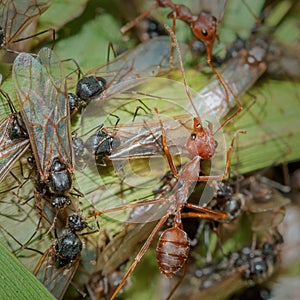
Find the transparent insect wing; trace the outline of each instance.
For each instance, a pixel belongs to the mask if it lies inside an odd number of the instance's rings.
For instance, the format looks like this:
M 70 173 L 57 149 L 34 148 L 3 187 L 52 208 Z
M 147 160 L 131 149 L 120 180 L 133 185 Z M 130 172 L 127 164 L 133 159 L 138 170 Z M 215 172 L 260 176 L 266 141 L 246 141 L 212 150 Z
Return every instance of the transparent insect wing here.
M 151 104 L 155 98 L 161 100 L 155 104 L 159 111 L 165 110 L 164 106 L 161 110 L 159 102 L 166 102 L 165 99 L 172 99 L 178 105 L 177 98 L 172 98 L 175 90 L 176 92 L 175 97 L 178 96 L 179 90 L 177 86 L 172 90 L 169 87 L 169 92 L 168 96 L 161 93 L 161 84 L 158 84 L 158 79 L 140 78 L 130 81 L 126 81 L 110 87 L 106 90 L 103 99 L 107 96 L 110 97 L 110 101 L 105 101 L 95 105 L 101 105 L 106 109 L 94 108 L 92 102 L 85 113 L 85 120 L 93 119 L 88 117 L 89 113 L 94 114 L 97 110 L 97 116 L 99 121 L 99 113 L 104 112 L 104 113 L 113 112 L 119 116 L 118 106 L 120 108 L 125 105 L 126 99 L 130 98 L 129 93 L 138 95 L 138 99 L 146 103 L 150 106 L 144 95 L 148 94 L 152 95 Z M 132 126 L 132 125 L 115 130 L 115 134 L 120 140 L 120 146 L 113 150 L 109 158 L 114 159 L 145 157 L 157 154 L 160 148 L 157 143 L 162 130 L 159 125 L 153 128 L 151 124 L 147 122 L 150 129 L 147 130 L 145 123 L 140 126 Z M 193 97 L 197 109 L 201 114 L 203 120 L 208 120 L 214 124 L 214 128 L 218 128 L 221 125 L 215 124 L 215 119 L 219 120 L 227 114 L 230 108 L 236 104 L 235 100 L 231 96 L 229 102 L 226 102 L 226 96 L 223 89 L 219 86 L 219 81 L 215 80 L 207 87 L 202 90 Z M 240 95 L 244 93 L 263 72 L 265 69 L 265 65 L 255 54 L 255 61 L 251 64 L 249 73 L 249 55 L 241 55 L 229 62 L 223 75 L 230 83 L 232 89 L 236 95 Z M 189 111 L 193 111 L 189 104 L 180 103 Z M 220 149 L 220 137 L 215 137 L 219 144 L 218 149 Z M 162 86 L 170 87 L 170 82 Z M 258 46 L 254 43 L 250 49 Z M 174 112 L 174 105 L 169 111 Z M 124 120 L 120 120 L 119 124 L 123 124 Z M 132 114 L 129 119 L 132 124 Z M 169 126 L 164 122 L 164 128 Z M 246 76 L 240 76 L 240 74 L 246 74 Z M 212 120 L 211 116 L 216 116 Z M 84 125 L 91 122 L 87 121 Z M 182 99 L 186 98 L 185 94 Z M 167 132 L 169 128 L 165 128 Z M 131 109 L 132 113 L 135 110 Z M 164 80 L 160 78 L 161 82 Z
M 109 159 L 140 158 L 158 154 L 162 148 L 160 144 L 162 128 L 160 122 L 161 119 L 167 136 L 171 137 L 172 143 L 177 146 L 180 151 L 184 152 L 186 138 L 189 134 L 188 128 L 192 128 L 192 115 L 188 109 L 186 109 L 188 101 L 184 84 L 175 81 L 163 78 L 147 78 L 140 78 L 122 83 L 109 88 L 109 92 L 113 89 L 121 91 L 123 87 L 127 84 L 127 89 L 115 94 L 107 101 L 92 101 L 88 106 L 85 112 L 83 122 L 83 131 L 86 131 L 96 126 L 95 121 L 105 124 L 108 112 L 117 115 L 120 119 L 118 126 L 111 126 L 110 130 L 113 136 L 120 139 L 120 146 L 113 150 Z M 138 106 L 143 108 L 134 116 Z M 154 112 L 157 107 L 159 114 Z M 148 107 L 145 110 L 143 106 L 144 105 Z M 169 143 L 170 148 L 173 145 Z M 191 93 L 196 94 L 192 91 Z
M 230 86 L 235 95 L 239 97 L 245 93 L 257 80 L 266 70 L 266 65 L 265 60 L 267 52 L 266 44 L 259 43 L 259 39 L 255 39 L 248 47 L 247 52 L 243 51 L 226 63 L 221 74 L 222 76 Z M 213 80 L 196 94 L 193 99 L 195 103 L 197 110 L 204 114 L 214 114 L 220 119 L 225 117 L 228 113 L 236 104 L 234 98 L 230 94 L 227 102 L 224 90 L 220 86 L 218 80 Z
M 21 113 L 28 131 L 32 148 L 36 161 L 39 172 L 43 179 L 47 178 L 53 158 L 58 157 L 67 167 L 72 174 L 73 170 L 73 164 L 74 160 L 73 155 L 69 115 L 69 107 L 67 101 L 66 87 L 63 72 L 59 61 L 51 49 L 44 48 L 39 51 L 37 59 L 26 53 L 21 53 L 16 59 L 13 66 L 13 78 Z
M 55 263 L 55 250 L 52 245 L 44 254 L 34 272 L 35 275 L 40 282 L 58 299 L 62 299 L 62 298 L 66 291 L 75 274 L 80 262 L 80 256 L 72 264 L 62 267 L 58 267 Z
M 9 136 L 9 131 L 11 126 L 14 119 L 14 115 L 9 115 L 9 116 L 0 121 L 0 184 L 13 165 L 26 151 L 29 147 L 30 143 L 29 144 L 29 139 L 23 139 L 11 140 Z
M 135 251 L 140 242 L 146 240 L 146 239 L 160 219 L 166 215 L 168 210 L 178 199 L 179 196 L 181 200 L 188 199 L 196 184 L 196 179 L 199 173 L 199 168 L 195 167 L 193 172 L 191 169 L 189 180 L 190 179 L 190 183 L 181 177 L 175 185 L 173 189 L 168 194 L 163 196 L 163 200 L 168 198 L 169 202 L 146 205 L 135 208 L 127 221 L 127 225 L 123 231 L 112 239 L 108 246 L 104 249 L 102 257 L 105 261 L 100 260 L 99 264 L 103 269 L 103 274 L 107 274 L 126 261 Z M 194 162 L 189 162 L 181 169 L 180 176 L 194 165 Z
M 169 203 L 158 204 L 141 206 L 134 215 L 132 219 L 127 220 L 132 224 L 128 224 L 120 233 L 115 236 L 105 248 L 95 267 L 95 271 L 101 270 L 104 275 L 108 274 L 117 269 L 121 265 L 134 255 L 139 248 L 142 241 L 145 241 L 157 223 L 159 218 L 161 218 L 166 212 L 169 206 Z M 157 219 L 157 222 L 152 220 Z
M 142 123 L 119 127 L 115 130 L 115 134 L 120 140 L 120 146 L 113 150 L 109 157 L 111 160 L 115 160 L 127 158 L 134 159 L 152 156 L 153 155 L 157 155 L 162 146 L 158 143 L 161 139 L 161 127 L 159 123 L 155 124 L 146 124 Z M 172 153 L 181 154 L 188 152 L 184 147 L 184 143 L 182 137 L 185 133 L 184 123 L 189 126 L 192 120 L 191 115 L 186 115 L 179 119 L 169 120 L 164 123 L 164 128 L 167 133 L 167 135 L 172 136 L 172 143 L 169 143 L 169 147 L 172 148 Z M 173 146 L 176 147 L 176 152 L 173 152 Z
M 190 300 L 204 299 L 211 300 L 216 298 L 216 291 L 218 291 L 218 294 L 221 295 L 219 299 L 228 299 L 228 297 L 236 291 L 244 288 L 247 284 L 247 282 L 241 278 L 241 274 L 242 270 L 238 269 L 234 270 L 227 268 L 229 269 L 222 274 L 218 274 L 221 272 L 215 272 L 210 276 L 206 279 L 198 279 L 194 278 L 190 279 L 191 280 L 184 280 L 182 284 L 174 294 L 174 299 L 182 299 L 188 296 Z M 194 280 L 196 284 L 191 284 L 192 280 Z
M 32 193 L 33 189 L 33 184 L 29 180 L 21 190 L 16 185 L 16 180 L 11 176 L 6 176 L 4 180 L 1 184 L 0 192 L 1 196 L 0 230 L 0 238 L 1 244 L 7 246 L 14 255 L 32 272 L 41 256 L 37 251 L 44 251 L 48 246 L 48 240 L 42 238 L 44 234 L 44 230 L 41 229 L 40 225 L 41 220 L 40 217 L 32 206 L 32 201 L 29 201 L 20 205 L 20 201 L 24 201 L 28 198 L 28 194 Z M 13 173 L 21 179 L 21 171 L 18 164 L 12 168 Z
M 85 76 L 92 75 L 103 77 L 106 80 L 108 89 L 105 92 L 105 98 L 119 93 L 124 89 L 128 89 L 130 87 L 127 81 L 131 81 L 134 86 L 134 80 L 142 77 L 155 76 L 170 69 L 170 57 L 171 45 L 169 37 L 157 37 L 141 44 L 132 50 L 125 53 L 119 56 L 114 60 L 105 65 L 96 68 L 89 71 Z M 183 53 L 185 52 L 186 46 L 182 44 L 181 47 Z M 177 63 L 177 58 L 175 57 L 174 65 Z
M 26 27 L 31 20 L 35 17 L 40 15 L 50 6 L 51 0 L 34 0 L 24 1 L 14 0 L 16 1 L 8 0 L 0 0 L 0 25 L 4 31 L 5 44 L 8 44 L 18 37 Z

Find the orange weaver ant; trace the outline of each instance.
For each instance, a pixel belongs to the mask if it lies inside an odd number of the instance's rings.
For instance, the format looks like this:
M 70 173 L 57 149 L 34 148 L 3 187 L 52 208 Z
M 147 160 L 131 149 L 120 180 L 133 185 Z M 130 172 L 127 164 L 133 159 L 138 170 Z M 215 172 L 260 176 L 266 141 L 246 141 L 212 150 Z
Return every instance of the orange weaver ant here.
M 188 217 L 214 219 L 226 219 L 227 215 L 225 213 L 214 211 L 205 207 L 188 203 L 188 199 L 198 181 L 223 180 L 228 174 L 230 163 L 230 159 L 233 148 L 234 141 L 238 134 L 246 132 L 242 130 L 237 131 L 234 135 L 227 151 L 226 166 L 222 175 L 204 176 L 200 175 L 200 161 L 212 158 L 215 154 L 217 143 L 214 138 L 214 134 L 228 123 L 231 117 L 224 121 L 222 125 L 214 133 L 212 124 L 210 123 L 207 128 L 202 125 L 200 114 L 195 110 L 198 116 L 194 118 L 194 123 L 192 132 L 186 143 L 187 152 L 194 157 L 177 172 L 167 144 L 166 137 L 162 121 L 160 119 L 160 123 L 162 134 L 162 146 L 172 172 L 178 180 L 175 186 L 167 196 L 151 200 L 128 204 L 100 211 L 94 214 L 97 216 L 130 208 L 149 205 L 165 204 L 165 206 L 160 207 L 156 213 L 159 220 L 151 232 L 115 291 L 110 299 L 115 298 L 147 250 L 157 233 L 171 216 L 174 216 L 172 227 L 164 231 L 160 236 L 156 250 L 156 256 L 161 272 L 168 277 L 171 277 L 182 268 L 188 257 L 190 246 L 189 239 L 182 226 L 182 218 Z M 175 41 L 187 94 L 192 106 L 194 107 L 186 81 L 185 77 L 178 44 L 175 35 L 168 26 L 167 29 Z M 188 208 L 194 210 L 194 212 L 182 212 L 183 208 Z
M 174 33 L 176 30 L 176 25 L 175 21 L 178 19 L 184 22 L 189 26 L 190 26 L 195 36 L 199 39 L 205 44 L 206 48 L 207 58 L 207 62 L 213 72 L 217 77 L 226 94 L 225 102 L 229 103 L 229 93 L 233 96 L 238 106 L 238 110 L 230 117 L 232 118 L 239 114 L 242 110 L 242 106 L 240 101 L 238 97 L 234 94 L 230 86 L 226 82 L 222 76 L 215 68 L 212 63 L 211 58 L 212 54 L 212 50 L 215 40 L 218 39 L 217 28 L 218 24 L 217 19 L 213 16 L 205 12 L 201 12 L 197 15 L 193 15 L 191 11 L 187 6 L 179 4 L 175 4 L 170 0 L 156 0 L 156 2 L 153 6 L 136 18 L 124 26 L 120 30 L 123 34 L 131 28 L 137 23 L 141 20 L 148 16 L 152 11 L 158 8 L 169 8 L 172 10 L 168 17 L 169 18 L 173 18 L 173 27 Z M 170 60 L 170 64 L 172 65 L 173 47 L 172 47 Z M 174 43 L 174 38 L 172 35 L 172 46 Z

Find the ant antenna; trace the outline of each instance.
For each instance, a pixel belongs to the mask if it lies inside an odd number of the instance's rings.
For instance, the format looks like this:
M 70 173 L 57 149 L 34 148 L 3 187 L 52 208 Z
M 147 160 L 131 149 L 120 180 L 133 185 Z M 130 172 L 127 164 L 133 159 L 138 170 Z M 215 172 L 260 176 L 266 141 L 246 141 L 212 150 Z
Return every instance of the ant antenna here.
M 192 99 L 192 97 L 189 86 L 188 86 L 186 78 L 183 64 L 182 59 L 180 48 L 176 37 L 172 29 L 166 24 L 164 24 L 164 25 L 166 29 L 170 34 L 174 43 L 174 45 L 176 49 L 180 66 L 180 69 L 182 74 L 184 85 L 185 85 L 186 93 L 193 108 L 197 116 L 199 123 L 199 124 L 202 128 L 202 123 L 200 115 Z

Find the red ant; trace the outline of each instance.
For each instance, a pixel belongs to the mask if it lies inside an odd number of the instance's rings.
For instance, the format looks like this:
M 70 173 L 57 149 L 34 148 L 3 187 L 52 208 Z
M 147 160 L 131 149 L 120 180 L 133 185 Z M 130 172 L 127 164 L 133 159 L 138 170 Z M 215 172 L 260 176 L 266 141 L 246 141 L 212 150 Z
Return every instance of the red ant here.
M 212 176 L 199 176 L 200 172 L 200 161 L 212 158 L 215 154 L 217 143 L 214 138 L 214 134 L 226 124 L 231 117 L 225 121 L 217 131 L 213 133 L 213 127 L 211 122 L 206 129 L 202 124 L 200 116 L 196 110 L 198 117 L 194 119 L 193 129 L 186 143 L 186 147 L 193 159 L 184 165 L 178 174 L 167 144 L 164 128 L 161 119 L 160 123 L 162 134 L 162 140 L 163 150 L 166 156 L 172 172 L 178 180 L 171 192 L 168 196 L 151 200 L 128 204 L 113 208 L 101 211 L 95 213 L 96 216 L 125 209 L 134 207 L 164 203 L 169 204 L 167 208 L 164 206 L 157 210 L 156 214 L 160 214 L 160 219 L 150 234 L 110 299 L 114 299 L 126 282 L 138 263 L 142 258 L 156 235 L 161 228 L 166 222 L 170 216 L 174 216 L 172 227 L 163 231 L 159 239 L 156 250 L 156 256 L 159 267 L 162 273 L 167 277 L 171 277 L 183 267 L 188 257 L 190 246 L 188 235 L 183 229 L 182 222 L 182 218 L 188 217 L 214 219 L 226 219 L 227 215 L 225 213 L 214 211 L 205 207 L 188 203 L 188 199 L 198 181 L 222 180 L 227 177 L 230 165 L 230 160 L 234 142 L 237 135 L 246 131 L 240 130 L 235 133 L 232 139 L 231 144 L 227 151 L 226 166 L 223 174 Z M 186 81 L 179 47 L 174 33 L 167 27 L 166 27 L 174 40 L 178 55 L 187 94 L 193 107 L 195 108 Z M 182 212 L 184 207 L 194 210 L 194 212 Z M 173 289 L 172 294 L 176 290 Z M 175 288 L 179 285 L 178 283 Z
M 166 277 L 171 277 L 183 267 L 188 257 L 190 245 L 188 235 L 183 231 L 181 218 L 192 217 L 212 219 L 223 219 L 228 218 L 226 214 L 220 212 L 216 212 L 207 208 L 188 203 L 187 201 L 197 181 L 222 180 L 227 176 L 230 164 L 230 158 L 235 137 L 240 133 L 244 133 L 244 131 L 237 131 L 232 139 L 231 145 L 227 151 L 227 159 L 224 174 L 217 176 L 199 176 L 200 170 L 200 160 L 210 158 L 214 155 L 216 144 L 211 133 L 211 125 L 208 129 L 201 126 L 196 117 L 194 120 L 194 129 L 190 137 L 187 142 L 187 149 L 194 157 L 191 161 L 184 165 L 178 174 L 171 158 L 163 133 L 163 146 L 171 168 L 174 168 L 174 173 L 178 181 L 168 197 L 164 199 L 157 199 L 129 204 L 99 212 L 96 215 L 112 212 L 134 207 L 155 204 L 162 202 L 166 202 L 170 204 L 166 212 L 153 229 L 143 246 L 138 253 L 126 274 L 110 299 L 115 298 L 145 253 L 157 233 L 166 222 L 170 216 L 174 216 L 173 226 L 162 233 L 159 239 L 156 250 L 156 256 L 160 270 Z M 184 206 L 196 212 L 181 213 Z
M 205 45 L 207 49 L 207 58 L 208 64 L 211 60 L 211 54 L 213 45 L 216 38 L 218 39 L 217 30 L 217 20 L 215 17 L 208 14 L 204 12 L 200 12 L 198 16 L 194 16 L 188 7 L 184 5 L 178 5 L 174 3 L 170 0 L 156 0 L 156 4 L 154 5 L 145 12 L 121 28 L 121 33 L 123 34 L 130 29 L 141 20 L 149 16 L 152 11 L 160 7 L 163 8 L 169 8 L 173 10 L 168 16 L 168 18 L 173 18 L 173 20 L 179 19 L 185 23 L 190 26 L 195 36 L 201 40 Z M 176 29 L 176 27 L 173 28 Z
M 201 12 L 197 15 L 193 15 L 191 11 L 187 6 L 173 3 L 171 0 L 154 0 L 157 2 L 153 6 L 133 20 L 124 26 L 120 30 L 123 34 L 131 28 L 137 23 L 141 20 L 145 18 L 154 10 L 160 7 L 163 8 L 169 8 L 172 10 L 170 14 L 169 12 L 168 18 L 173 18 L 173 29 L 176 33 L 176 25 L 175 21 L 178 19 L 184 22 L 189 26 L 190 26 L 195 36 L 199 39 L 204 43 L 206 47 L 207 57 L 207 62 L 213 72 L 217 77 L 225 92 L 226 96 L 226 101 L 229 102 L 229 92 L 233 96 L 235 100 L 238 105 L 238 110 L 232 115 L 230 119 L 234 117 L 242 111 L 242 106 L 240 100 L 235 95 L 220 73 L 215 69 L 211 61 L 212 50 L 215 40 L 219 38 L 217 32 L 217 28 L 218 24 L 217 19 L 213 16 L 205 12 Z M 172 64 L 173 46 L 170 57 L 170 64 Z M 172 37 L 172 46 L 174 43 L 174 37 Z

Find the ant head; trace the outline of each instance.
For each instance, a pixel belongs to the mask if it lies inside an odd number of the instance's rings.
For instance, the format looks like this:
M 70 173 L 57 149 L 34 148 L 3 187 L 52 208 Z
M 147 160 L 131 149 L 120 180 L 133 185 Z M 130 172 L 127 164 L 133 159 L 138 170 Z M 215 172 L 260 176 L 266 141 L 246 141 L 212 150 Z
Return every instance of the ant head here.
M 187 149 L 191 155 L 195 156 L 199 156 L 203 159 L 208 159 L 212 157 L 214 155 L 216 147 L 216 143 L 213 136 L 213 128 L 212 123 L 208 123 L 208 128 L 202 126 L 202 123 L 196 118 L 194 118 L 194 123 L 193 130 L 186 144 Z
M 169 0 L 157 0 L 157 3 L 158 7 L 166 8 L 170 6 L 171 4 L 172 6 L 172 2 Z
M 207 49 L 207 52 L 210 56 L 214 42 L 217 37 L 217 20 L 215 17 L 203 12 L 201 12 L 195 19 L 191 24 L 192 32 L 193 30 L 194 35 L 202 41 L 203 41 Z

